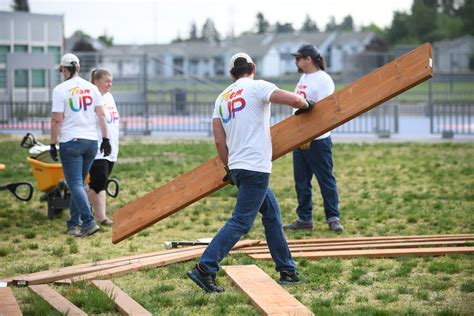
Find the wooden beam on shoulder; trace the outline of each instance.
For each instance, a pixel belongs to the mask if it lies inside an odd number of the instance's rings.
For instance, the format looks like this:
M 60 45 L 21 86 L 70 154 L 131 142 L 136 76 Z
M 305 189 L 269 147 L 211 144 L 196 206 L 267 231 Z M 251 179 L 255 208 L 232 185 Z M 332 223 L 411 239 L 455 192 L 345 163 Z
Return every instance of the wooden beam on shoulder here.
M 271 127 L 273 155 L 272 159 L 277 159 L 304 143 L 321 135 L 335 128 L 426 80 L 433 76 L 432 63 L 432 49 L 430 44 L 424 44 L 412 51 L 379 68 L 315 104 L 315 108 L 311 111 L 302 115 L 292 116 Z M 192 170 L 180 176 L 138 199 L 115 211 L 112 238 L 114 244 L 167 217 L 228 184 L 221 179 L 225 176 L 224 166 L 217 156 Z

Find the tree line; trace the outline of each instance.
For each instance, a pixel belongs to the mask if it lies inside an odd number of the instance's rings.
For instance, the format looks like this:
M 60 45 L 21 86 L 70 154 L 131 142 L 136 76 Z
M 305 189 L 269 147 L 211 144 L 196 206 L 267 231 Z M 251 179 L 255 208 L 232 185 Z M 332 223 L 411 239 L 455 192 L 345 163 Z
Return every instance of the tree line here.
M 334 16 L 330 17 L 328 23 L 322 28 L 307 14 L 300 28 L 295 28 L 292 23 L 278 23 L 272 24 L 267 20 L 262 12 L 256 14 L 254 27 L 242 34 L 259 34 L 282 33 L 348 31 L 374 31 L 391 46 L 402 44 L 417 44 L 425 42 L 432 42 L 459 37 L 465 35 L 474 35 L 474 0 L 413 0 L 410 12 L 394 11 L 391 23 L 388 27 L 382 28 L 375 24 L 364 25 L 356 29 L 352 15 L 346 15 L 339 24 Z M 194 20 L 191 24 L 189 36 L 183 39 L 179 36 L 172 42 L 191 41 L 202 41 L 219 42 L 223 38 L 209 17 L 204 23 L 200 32 Z
M 425 42 L 430 42 L 459 37 L 465 35 L 474 35 L 474 0 L 413 0 L 410 12 L 394 11 L 390 26 L 382 28 L 375 24 L 366 25 L 359 27 L 358 31 L 374 31 L 391 46 L 402 44 L 417 44 Z M 254 27 L 242 34 L 294 33 L 303 32 L 357 31 L 353 19 L 351 15 L 345 16 L 339 24 L 334 16 L 330 17 L 328 23 L 322 28 L 307 14 L 300 29 L 295 28 L 292 23 L 283 23 L 277 22 L 272 25 L 260 11 L 256 16 Z M 172 42 L 195 41 L 220 42 L 223 38 L 212 19 L 208 18 L 199 30 L 195 22 L 191 23 L 188 37 L 183 38 L 179 35 Z M 28 0 L 14 0 L 11 6 L 14 11 L 29 11 Z M 105 34 L 97 39 L 106 46 L 113 46 L 113 38 Z M 86 39 L 87 34 L 83 34 Z

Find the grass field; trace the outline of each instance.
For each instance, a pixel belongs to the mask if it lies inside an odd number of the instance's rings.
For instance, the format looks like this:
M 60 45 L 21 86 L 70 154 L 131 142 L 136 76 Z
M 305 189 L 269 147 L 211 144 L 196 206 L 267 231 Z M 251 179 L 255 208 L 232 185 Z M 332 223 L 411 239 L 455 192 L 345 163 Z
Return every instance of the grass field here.
M 335 171 L 340 193 L 342 219 L 346 229 L 343 236 L 372 236 L 474 233 L 474 144 L 413 144 L 336 144 L 334 146 Z M 328 259 L 317 261 L 296 259 L 303 282 L 285 288 L 317 315 L 471 315 L 474 308 L 474 255 L 454 255 L 442 257 L 408 257 L 396 259 Z M 65 236 L 67 212 L 50 222 L 46 216 L 46 204 L 39 201 L 40 193 L 36 191 L 32 200 L 27 203 L 17 201 L 6 192 L 0 192 L 0 278 L 15 275 L 116 257 L 162 250 L 164 240 L 212 237 L 231 214 L 237 189 L 229 186 L 116 245 L 111 244 L 111 228 L 105 228 L 91 237 L 80 239 Z M 217 280 L 227 290 L 222 294 L 204 294 L 185 275 L 196 261 L 191 261 L 128 274 L 112 279 L 117 285 L 155 315 L 259 315 L 258 311 L 224 274 L 220 273 Z M 147 139 L 129 139 L 122 142 L 120 157 L 113 174 L 122 183 L 119 198 L 108 200 L 110 212 L 216 155 L 213 143 L 193 141 L 170 142 Z M 271 185 L 279 201 L 285 223 L 295 219 L 296 200 L 293 186 L 291 156 L 288 155 L 274 162 Z M 26 160 L 27 152 L 8 136 L 0 136 L 0 163 L 6 163 L 7 169 L 0 173 L 0 184 L 16 181 L 35 181 Z M 89 285 L 80 283 L 73 286 L 52 286 L 89 314 L 120 315 L 108 298 Z M 13 288 L 25 315 L 56 315 L 46 303 L 24 288 Z M 320 195 L 315 193 L 315 229 L 311 232 L 287 232 L 288 239 L 335 237 L 325 226 Z M 278 277 L 272 262 L 256 261 L 244 255 L 230 255 L 221 264 L 256 264 L 274 278 Z M 265 239 L 259 217 L 246 239 Z

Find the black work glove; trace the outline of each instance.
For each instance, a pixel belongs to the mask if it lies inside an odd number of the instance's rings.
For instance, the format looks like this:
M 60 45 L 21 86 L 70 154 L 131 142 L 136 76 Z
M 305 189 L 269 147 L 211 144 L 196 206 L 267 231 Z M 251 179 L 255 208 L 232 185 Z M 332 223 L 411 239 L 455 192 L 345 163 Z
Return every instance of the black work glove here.
M 293 114 L 298 115 L 299 115 L 303 113 L 311 111 L 314 106 L 315 102 L 313 100 L 307 99 L 306 98 L 307 106 L 306 108 L 299 109 Z
M 234 185 L 236 184 L 232 181 L 232 179 L 230 175 L 230 171 L 227 165 L 224 167 L 226 171 L 226 175 L 224 176 L 222 180 L 225 182 L 229 182 L 229 184 Z
M 112 148 L 111 147 L 110 140 L 107 138 L 102 138 L 102 142 L 100 148 L 100 152 L 104 154 L 102 155 L 105 157 L 110 155 L 111 153 Z
M 56 144 L 50 144 L 50 151 L 49 149 L 50 155 L 53 161 L 59 161 L 58 158 L 58 154 L 56 146 Z

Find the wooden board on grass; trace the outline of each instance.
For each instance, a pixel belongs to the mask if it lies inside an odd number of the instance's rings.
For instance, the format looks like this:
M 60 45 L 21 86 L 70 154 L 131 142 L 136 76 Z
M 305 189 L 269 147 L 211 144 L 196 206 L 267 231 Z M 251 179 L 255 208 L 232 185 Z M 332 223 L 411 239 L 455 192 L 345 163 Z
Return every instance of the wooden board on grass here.
M 311 311 L 288 292 L 256 265 L 237 265 L 233 266 L 223 266 L 222 268 L 225 272 L 232 280 L 250 299 L 255 306 L 265 315 L 314 315 Z
M 360 257 L 381 258 L 385 258 L 403 256 L 440 256 L 452 254 L 468 254 L 474 252 L 474 247 L 437 247 L 435 248 L 412 248 L 390 249 L 379 249 L 357 250 L 322 251 L 306 252 L 292 252 L 292 256 L 296 258 L 303 258 L 315 260 L 326 258 L 351 258 Z M 248 254 L 252 259 L 271 260 L 271 254 L 267 253 L 265 254 Z
M 124 292 L 111 281 L 107 280 L 95 280 L 91 282 L 99 289 L 107 294 L 114 302 L 117 307 L 120 311 L 122 315 L 145 316 L 149 316 L 153 315 L 149 312 Z
M 18 305 L 15 297 L 11 289 L 12 288 L 0 288 L 0 315 L 16 316 L 20 316 L 23 314 L 22 313 Z
M 31 290 L 47 302 L 54 308 L 61 313 L 65 315 L 72 316 L 87 316 L 87 313 L 84 312 L 64 297 L 49 286 L 45 284 L 35 285 L 29 286 L 30 290 Z
M 375 70 L 317 103 L 312 111 L 298 116 L 292 116 L 275 125 L 271 129 L 273 155 L 272 160 L 279 158 L 302 144 L 323 134 L 337 127 L 433 76 L 432 63 L 432 49 L 430 44 L 424 44 L 414 50 Z M 153 191 L 115 211 L 112 238 L 112 243 L 117 243 L 195 202 L 226 185 L 222 180 L 225 173 L 223 164 L 217 156 L 167 183 Z
M 176 252 L 143 259 L 139 262 L 128 265 L 97 271 L 67 279 L 56 281 L 59 283 L 69 283 L 81 281 L 91 280 L 99 278 L 110 278 L 110 277 L 141 270 L 147 268 L 151 268 L 162 267 L 174 263 L 182 262 L 196 258 L 202 255 L 206 247 L 204 246 L 195 246 L 193 247 L 183 248 L 181 252 Z M 261 241 L 257 240 L 244 240 L 238 242 L 232 249 L 237 249 L 249 246 L 256 245 Z

